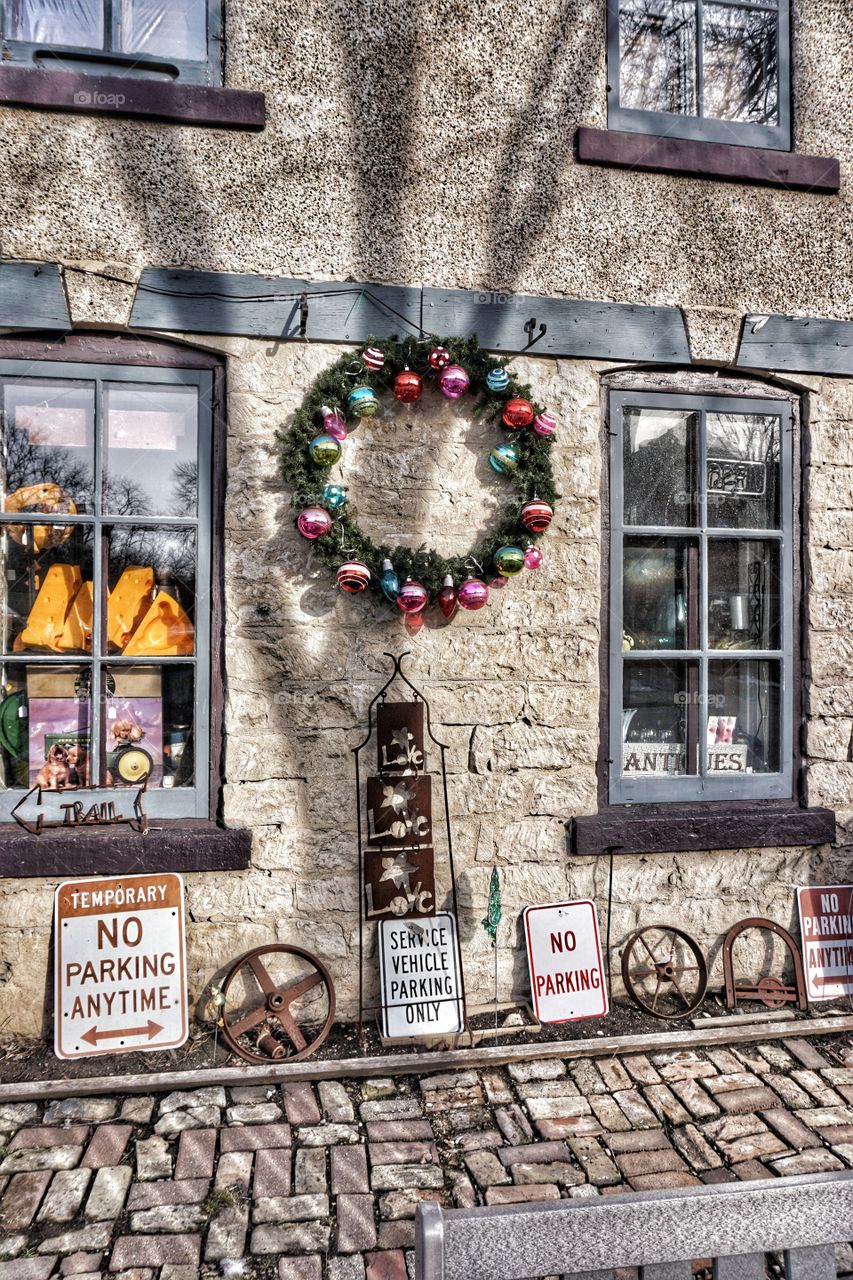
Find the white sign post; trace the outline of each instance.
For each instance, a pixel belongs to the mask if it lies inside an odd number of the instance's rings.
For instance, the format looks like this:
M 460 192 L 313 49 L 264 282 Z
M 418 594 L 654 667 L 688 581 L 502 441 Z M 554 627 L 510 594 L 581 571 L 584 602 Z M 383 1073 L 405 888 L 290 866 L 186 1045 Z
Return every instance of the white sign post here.
M 188 1036 L 183 891 L 182 877 L 172 873 L 65 882 L 57 887 L 55 901 L 55 1055 L 64 1059 L 179 1047 Z
M 803 966 L 809 1001 L 823 1001 L 853 994 L 853 886 L 843 886 L 820 886 L 798 889 L 798 903 L 800 919 Z
M 450 912 L 439 912 L 435 916 L 402 921 L 385 919 L 379 922 L 379 952 L 382 999 L 382 1033 L 388 1039 L 426 1037 L 458 1033 L 464 1030 L 459 958 L 455 919 Z
M 589 901 L 573 902 L 529 907 L 524 910 L 525 929 L 533 1006 L 537 1017 L 544 1024 L 602 1016 L 608 1012 L 606 981 L 594 904 Z

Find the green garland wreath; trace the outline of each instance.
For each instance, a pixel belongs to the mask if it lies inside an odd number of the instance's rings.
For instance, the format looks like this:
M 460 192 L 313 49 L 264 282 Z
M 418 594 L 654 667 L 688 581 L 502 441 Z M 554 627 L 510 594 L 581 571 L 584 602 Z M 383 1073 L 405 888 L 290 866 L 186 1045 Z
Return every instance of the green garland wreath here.
M 328 479 L 328 469 L 315 464 L 309 453 L 309 443 L 323 432 L 321 408 L 328 406 L 345 415 L 346 395 L 356 386 L 369 386 L 379 395 L 389 392 L 395 376 L 407 368 L 437 384 L 438 374 L 429 361 L 430 350 L 437 346 L 446 348 L 453 364 L 461 365 L 470 376 L 469 396 L 479 397 L 474 411 L 499 424 L 505 403 L 514 396 L 529 400 L 538 416 L 543 408 L 532 400 L 529 387 L 515 380 L 508 369 L 509 384 L 499 392 L 490 391 L 485 380 L 491 370 L 506 368 L 510 358 L 496 359 L 483 350 L 475 338 L 452 337 L 423 341 L 411 338 L 380 340 L 370 337 L 365 345 L 380 350 L 385 358 L 382 368 L 374 372 L 358 361 L 348 352 L 316 378 L 287 431 L 280 432 L 282 473 L 293 489 L 291 502 L 297 514 L 308 506 L 329 507 L 322 494 Z M 370 587 L 381 595 L 382 562 L 389 559 L 402 583 L 408 576 L 424 584 L 431 602 L 435 601 L 448 574 L 457 587 L 471 572 L 471 561 L 477 562 L 485 576 L 494 571 L 494 553 L 506 543 L 525 546 L 543 536 L 523 526 L 520 513 L 524 504 L 536 498 L 554 506 L 558 499 L 551 464 L 552 438 L 538 435 L 531 429 L 509 430 L 502 427 L 517 453 L 518 467 L 502 477 L 513 486 L 512 500 L 500 525 L 468 554 L 446 557 L 425 546 L 415 549 L 376 543 L 359 528 L 351 503 L 330 512 L 338 528 L 313 542 L 313 550 L 319 559 L 334 570 L 352 558 L 362 561 L 371 572 Z

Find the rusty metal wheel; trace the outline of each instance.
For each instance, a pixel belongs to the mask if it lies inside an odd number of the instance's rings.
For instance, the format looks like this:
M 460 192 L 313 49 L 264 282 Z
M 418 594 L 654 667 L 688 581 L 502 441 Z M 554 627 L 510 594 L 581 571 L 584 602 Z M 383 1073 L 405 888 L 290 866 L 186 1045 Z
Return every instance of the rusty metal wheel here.
M 663 1019 L 675 1021 L 686 1017 L 698 1008 L 704 998 L 707 986 L 707 965 L 698 944 L 685 932 L 670 926 L 652 925 L 638 930 L 628 939 L 622 954 L 621 968 L 624 983 L 630 997 L 641 1009 Z
M 248 1062 L 267 1064 L 271 1061 L 296 1061 L 306 1058 L 316 1051 L 328 1036 L 335 1015 L 335 993 L 332 978 L 324 964 L 310 953 L 295 946 L 273 944 L 250 950 L 236 960 L 228 972 L 222 985 L 225 1002 L 223 1009 L 223 1037 L 231 1049 Z

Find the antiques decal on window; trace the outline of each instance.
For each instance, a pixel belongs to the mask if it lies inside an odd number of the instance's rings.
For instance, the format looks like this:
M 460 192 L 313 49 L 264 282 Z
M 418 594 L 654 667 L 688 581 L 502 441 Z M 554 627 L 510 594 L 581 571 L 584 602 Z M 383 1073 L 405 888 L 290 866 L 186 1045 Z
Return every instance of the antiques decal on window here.
M 706 461 L 707 469 L 707 491 L 709 495 L 720 494 L 736 497 L 763 497 L 766 491 L 766 471 L 764 463 L 739 459 L 709 457 Z

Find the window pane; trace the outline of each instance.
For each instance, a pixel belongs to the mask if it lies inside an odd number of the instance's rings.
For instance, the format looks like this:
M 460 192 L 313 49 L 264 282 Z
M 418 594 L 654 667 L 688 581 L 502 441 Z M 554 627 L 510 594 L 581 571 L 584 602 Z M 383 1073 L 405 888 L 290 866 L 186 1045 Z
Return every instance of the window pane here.
M 698 647 L 698 635 L 688 635 L 688 605 L 689 597 L 688 570 L 689 542 L 679 539 L 625 539 L 623 556 L 623 651 L 658 649 L 684 649 Z
M 11 0 L 8 38 L 42 44 L 100 49 L 104 47 L 104 0 Z
M 709 544 L 709 602 L 708 634 L 710 647 L 726 649 L 777 649 L 780 645 L 780 604 L 779 545 L 771 542 L 710 539 Z
M 624 776 L 651 775 L 682 775 L 696 772 L 695 751 L 687 752 L 688 730 L 688 707 L 695 705 L 698 686 L 698 668 L 695 664 L 678 661 L 662 662 L 625 660 L 623 676 L 622 748 L 622 771 Z
M 195 646 L 194 637 L 196 567 L 196 535 L 193 529 L 155 529 L 116 525 L 110 533 L 108 582 L 110 593 L 107 612 L 107 648 L 109 652 L 121 652 L 130 657 L 172 657 L 193 655 Z
M 688 412 L 627 407 L 623 413 L 623 430 L 624 524 L 683 527 L 695 524 L 695 475 L 696 415 Z
M 780 518 L 779 490 L 780 418 L 774 415 L 727 413 L 707 413 L 707 470 L 708 524 L 713 527 L 748 528 L 779 528 Z
M 707 3 L 704 8 L 704 64 L 703 113 L 712 118 L 776 126 L 778 122 L 778 19 L 774 13 L 757 9 L 737 8 Z
M 206 0 L 123 0 L 120 12 L 120 48 L 125 51 L 178 59 L 204 61 L 207 57 L 207 19 Z
M 2 691 L 0 697 L 0 769 L 3 788 L 29 788 L 37 785 L 47 790 L 57 790 L 90 784 L 88 769 L 91 715 L 89 667 L 75 665 L 39 666 L 18 662 L 2 664 Z
M 733 778 L 740 773 L 774 773 L 779 771 L 780 664 L 775 661 L 716 661 L 709 662 L 709 686 L 707 732 L 708 772 L 715 775 L 726 773 Z
M 92 592 L 93 529 L 88 526 L 3 524 L 0 528 L 0 650 L 5 653 L 80 654 L 91 652 L 93 599 Z
M 42 511 L 48 514 L 92 512 L 93 491 L 94 392 L 91 384 L 45 379 L 8 379 L 0 384 L 2 399 L 2 454 L 0 458 L 0 485 L 2 489 L 4 511 Z
M 145 664 L 112 665 L 104 674 L 105 686 L 103 694 L 105 747 L 103 753 L 106 773 L 103 781 L 105 785 L 139 787 L 144 782 L 149 790 L 191 786 L 193 782 L 193 707 L 194 675 L 192 667 Z
M 620 8 L 620 105 L 625 108 L 693 115 L 697 115 L 696 72 L 696 5 L 694 0 L 627 0 Z
M 195 387 L 129 384 L 109 384 L 104 391 L 104 453 L 106 461 L 104 510 L 113 515 L 138 516 L 166 515 L 193 516 L 197 509 L 197 437 L 198 393 Z

